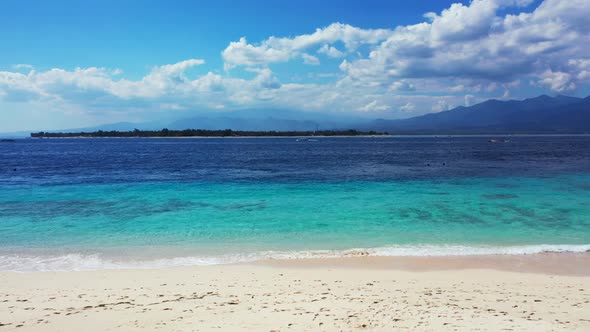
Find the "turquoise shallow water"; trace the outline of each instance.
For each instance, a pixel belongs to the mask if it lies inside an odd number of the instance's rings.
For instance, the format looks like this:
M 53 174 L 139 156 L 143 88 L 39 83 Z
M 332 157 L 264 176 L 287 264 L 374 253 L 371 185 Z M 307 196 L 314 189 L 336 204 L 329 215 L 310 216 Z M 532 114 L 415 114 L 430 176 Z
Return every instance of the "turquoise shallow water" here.
M 463 141 L 456 162 L 444 157 L 454 150 L 440 151 L 440 141 L 427 146 L 418 140 L 399 147 L 388 141 L 359 158 L 359 151 L 349 149 L 357 141 L 347 141 L 333 160 L 326 157 L 340 142 L 326 144 L 320 154 L 313 145 L 290 147 L 281 140 L 268 159 L 253 158 L 261 148 L 271 149 L 273 144 L 255 142 L 250 153 L 236 152 L 234 144 L 206 142 L 215 149 L 210 155 L 219 159 L 213 166 L 208 158 L 178 166 L 185 157 L 200 153 L 194 151 L 172 159 L 147 160 L 145 156 L 161 156 L 165 152 L 136 151 L 146 145 L 131 142 L 124 150 L 126 157 L 111 144 L 104 154 L 103 161 L 96 159 L 84 166 L 85 156 L 94 157 L 96 152 L 85 143 L 80 148 L 69 142 L 67 148 L 32 145 L 41 152 L 33 158 L 26 154 L 0 180 L 0 270 L 57 270 L 211 264 L 275 257 L 284 258 L 354 255 L 361 252 L 376 255 L 430 255 L 515 254 L 554 251 L 590 251 L 590 178 L 583 150 L 564 156 L 556 147 L 544 152 L 534 148 L 499 153 L 478 141 L 468 144 Z M 298 155 L 307 156 L 293 167 L 291 160 Z M 165 148 L 175 152 L 179 147 L 173 142 Z M 564 171 L 563 165 L 576 165 L 576 169 Z M 66 160 L 65 165 L 54 165 L 61 160 Z M 279 158 L 283 149 L 288 157 Z M 356 159 L 345 160 L 352 153 Z
M 572 175 L 547 178 L 494 178 L 424 181 L 270 184 L 234 183 L 151 183 L 92 185 L 69 185 L 28 188 L 24 187 L 0 191 L 2 249 L 5 253 L 84 254 L 99 254 L 115 258 L 221 257 L 231 255 L 242 258 L 265 251 L 292 252 L 362 248 L 461 246 L 461 251 L 471 247 L 494 247 L 548 245 L 590 245 L 590 175 Z

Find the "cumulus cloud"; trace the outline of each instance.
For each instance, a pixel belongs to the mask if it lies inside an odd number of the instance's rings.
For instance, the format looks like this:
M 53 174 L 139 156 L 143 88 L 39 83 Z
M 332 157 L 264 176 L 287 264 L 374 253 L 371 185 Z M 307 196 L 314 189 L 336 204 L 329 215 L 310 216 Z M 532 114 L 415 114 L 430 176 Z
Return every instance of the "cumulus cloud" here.
M 305 53 L 303 53 L 302 56 L 304 63 L 310 65 L 320 65 L 320 60 L 315 56 Z
M 401 111 L 410 113 L 414 111 L 416 109 L 416 105 L 410 102 L 407 102 L 407 103 L 401 106 L 400 109 Z
M 63 99 L 77 101 L 91 100 L 105 96 L 110 96 L 122 99 L 139 98 L 156 98 L 171 92 L 176 88 L 190 81 L 185 77 L 184 72 L 190 68 L 205 63 L 199 59 L 190 59 L 173 64 L 153 68 L 149 74 L 139 81 L 131 81 L 123 79 L 114 79 L 120 72 L 97 67 L 77 68 L 71 71 L 56 68 L 43 72 L 32 71 L 27 74 L 15 72 L 0 72 L 0 89 L 10 92 L 9 96 L 15 92 L 27 93 L 34 99 Z
M 269 69 L 249 69 L 257 75 L 251 80 L 224 77 L 210 72 L 194 79 L 188 78 L 185 72 L 191 68 L 205 63 L 200 59 L 190 59 L 176 63 L 155 67 L 141 79 L 134 81 L 117 78 L 118 73 L 104 68 L 91 67 L 87 68 L 77 68 L 70 71 L 58 68 L 42 72 L 31 72 L 27 74 L 15 72 L 0 72 L 0 91 L 3 91 L 3 100 L 59 100 L 72 103 L 82 103 L 89 106 L 104 105 L 110 108 L 117 105 L 125 105 L 125 101 L 142 102 L 153 102 L 160 101 L 162 105 L 177 105 L 181 102 L 189 105 L 217 98 L 225 102 L 253 101 L 268 89 L 278 89 L 282 85 Z M 183 109 L 187 106 L 162 107 L 166 109 Z M 247 94 L 249 98 L 245 99 L 237 91 Z
M 396 81 L 392 82 L 389 88 L 389 91 L 398 92 L 402 92 L 415 91 L 416 89 L 413 83 L 410 82 L 406 80 L 399 80 L 401 81 Z
M 437 98 L 437 99 L 433 106 L 432 107 L 432 111 L 435 112 L 439 112 L 448 110 L 452 108 L 450 104 L 448 103 L 446 99 L 442 98 Z
M 446 110 L 459 105 L 471 105 L 488 97 L 507 98 L 524 85 L 531 89 L 571 92 L 590 83 L 590 6 L 586 0 L 545 0 L 535 8 L 523 7 L 532 4 L 531 0 L 474 0 L 467 4 L 454 4 L 439 13 L 426 13 L 424 22 L 387 29 L 368 29 L 337 23 L 294 37 L 272 37 L 256 42 L 250 42 L 244 37 L 230 43 L 221 53 L 226 71 L 207 68 L 207 74 L 191 75 L 191 68 L 206 65 L 203 59 L 191 59 L 155 67 L 138 80 L 129 80 L 120 69 L 91 67 L 68 70 L 59 68 L 39 71 L 27 64 L 14 65 L 10 71 L 0 71 L 0 102 L 51 104 L 53 109 L 99 110 L 110 111 L 152 108 L 163 111 L 181 111 L 201 108 L 230 109 L 253 107 L 271 107 L 326 111 L 352 111 L 385 114 L 392 117 L 402 117 Z M 291 61 L 316 66 L 312 73 L 295 73 L 291 76 L 272 71 L 274 65 Z M 514 7 L 505 14 L 505 7 Z M 293 79 L 297 74 L 301 79 Z
M 365 112 L 371 112 L 384 111 L 388 109 L 389 108 L 387 105 L 383 105 L 379 104 L 375 99 L 367 104 L 359 108 L 360 111 Z
M 329 44 L 336 42 L 343 42 L 347 51 L 355 51 L 359 46 L 367 44 L 375 44 L 387 38 L 391 31 L 386 29 L 362 29 L 346 24 L 334 23 L 324 28 L 318 29 L 313 33 L 301 35 L 291 38 L 283 38 L 271 37 L 256 45 L 248 43 L 245 37 L 236 42 L 231 42 L 222 53 L 226 65 L 226 69 L 230 69 L 236 66 L 250 66 L 265 65 L 280 62 L 286 62 L 298 56 L 302 53 L 310 49 L 319 45 L 328 45 L 327 51 L 333 55 L 337 55 L 336 48 L 330 52 Z
M 460 85 L 453 86 L 449 88 L 449 91 L 454 92 L 461 92 L 465 90 L 467 88 L 462 84 L 458 84 Z
M 542 75 L 548 68 L 561 66 L 573 54 L 590 58 L 590 46 L 589 22 L 581 18 L 590 16 L 590 5 L 581 1 L 569 1 L 547 0 L 531 13 L 523 13 L 516 15 L 497 16 L 498 11 L 502 6 L 527 4 L 531 1 L 512 1 L 474 0 L 469 5 L 455 4 L 438 14 L 432 13 L 426 15 L 431 21 L 408 26 L 399 27 L 383 42 L 376 47 L 367 58 L 344 62 L 340 68 L 350 76 L 358 80 L 385 82 L 400 78 L 445 78 L 501 81 L 510 81 L 522 75 Z
M 340 58 L 345 56 L 346 54 L 335 47 L 327 44 L 324 44 L 318 51 L 318 53 L 324 54 L 332 58 Z
M 465 95 L 464 98 L 464 105 L 467 106 L 472 106 L 474 103 L 475 97 L 472 95 Z
M 537 82 L 538 84 L 548 86 L 553 90 L 558 92 L 562 92 L 576 89 L 576 85 L 573 81 L 573 77 L 569 73 L 557 71 L 547 70 L 539 75 L 539 79 Z
M 270 69 L 266 68 L 258 69 L 260 68 L 252 68 L 247 70 L 258 73 L 258 76 L 252 81 L 262 88 L 269 89 L 277 89 L 281 87 L 281 84 L 277 78 L 275 77 Z
M 590 58 L 588 59 L 571 59 L 568 61 L 568 65 L 571 71 L 576 75 L 576 79 L 581 82 L 585 83 L 590 82 Z

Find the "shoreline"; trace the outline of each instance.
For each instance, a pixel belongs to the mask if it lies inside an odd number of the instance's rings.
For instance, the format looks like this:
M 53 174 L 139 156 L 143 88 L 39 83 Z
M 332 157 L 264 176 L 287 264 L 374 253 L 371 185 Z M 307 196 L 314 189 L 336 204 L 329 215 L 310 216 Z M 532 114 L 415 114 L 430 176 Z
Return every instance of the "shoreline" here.
M 434 266 L 441 270 L 473 268 L 487 268 L 511 271 L 537 272 L 579 275 L 590 275 L 590 245 L 534 245 L 530 246 L 495 247 L 465 247 L 461 246 L 439 247 L 435 246 L 362 248 L 342 250 L 276 251 L 266 251 L 250 253 L 195 255 L 192 250 L 167 252 L 167 247 L 144 249 L 141 253 L 128 251 L 102 252 L 50 252 L 0 251 L 0 272 L 60 272 L 118 270 L 143 270 L 185 267 L 243 265 L 261 265 L 291 267 L 324 266 L 343 266 L 373 269 L 391 269 L 421 271 L 428 265 L 432 271 Z
M 426 272 L 472 270 L 488 270 L 519 273 L 525 273 L 564 276 L 577 276 L 590 277 L 590 252 L 583 253 L 546 253 L 507 255 L 495 255 L 443 256 L 368 256 L 325 258 L 279 259 L 269 259 L 246 263 L 235 263 L 239 265 L 256 265 L 274 267 L 299 268 L 307 269 L 320 268 L 346 269 L 391 270 L 410 272 Z
M 27 139 L 36 139 L 40 140 L 51 139 L 195 139 L 199 138 L 208 139 L 215 139 L 217 138 L 221 139 L 232 138 L 236 139 L 245 138 L 310 138 L 354 138 L 356 137 L 363 138 L 394 137 L 398 135 L 315 135 L 313 136 L 174 136 L 168 137 L 156 136 L 134 137 L 118 137 L 114 136 L 104 137 L 90 137 L 86 136 L 64 137 L 24 137 Z
M 143 138 L 150 139 L 181 139 L 186 138 L 190 139 L 199 138 L 205 138 L 209 139 L 216 138 L 311 138 L 315 137 L 320 138 L 353 138 L 357 137 L 362 138 L 381 138 L 428 137 L 426 138 L 435 137 L 441 138 L 450 137 L 480 137 L 484 138 L 495 137 L 585 137 L 590 136 L 590 133 L 539 133 L 521 134 L 499 133 L 460 134 L 450 134 L 441 133 L 437 134 L 405 134 L 357 135 L 326 135 L 304 136 L 190 136 L 168 137 L 155 136 L 141 137 L 89 137 L 85 136 L 67 137 L 31 137 L 27 136 L 23 137 L 8 137 L 6 138 L 27 139 L 37 139 L 41 140 L 48 139 L 139 139 Z
M 415 272 L 455 271 L 466 270 L 489 270 L 506 272 L 539 274 L 561 276 L 575 276 L 590 277 L 590 252 L 542 252 L 530 254 L 484 254 L 448 256 L 390 256 L 368 255 L 363 254 L 335 257 L 264 258 L 242 261 L 214 262 L 205 262 L 201 264 L 182 263 L 177 265 L 166 265 L 158 266 L 137 264 L 133 265 L 114 264 L 101 267 L 83 268 L 36 270 L 0 270 L 0 274 L 38 274 L 131 271 L 157 271 L 181 269 L 188 269 L 237 267 L 258 267 L 308 269 L 322 268 L 339 269 L 358 269 L 370 271 L 379 271 L 388 270 L 392 271 Z M 179 257 L 175 259 L 183 259 L 187 257 Z M 138 261 L 144 263 L 147 261 Z
M 254 263 L 138 270 L 109 270 L 70 272 L 44 272 L 28 273 L 0 272 L 0 331 L 56 331 L 73 330 L 96 331 L 137 331 L 161 329 L 178 331 L 213 330 L 249 331 L 354 330 L 389 331 L 393 329 L 458 331 L 511 329 L 521 331 L 589 331 L 590 276 L 586 267 L 583 275 L 564 274 L 553 268 L 588 264 L 590 254 L 544 254 L 533 257 L 511 257 L 507 263 L 505 257 L 435 258 L 397 258 L 397 265 L 393 264 L 394 258 L 366 257 L 335 259 L 273 260 Z M 507 270 L 505 266 L 511 266 L 518 271 Z

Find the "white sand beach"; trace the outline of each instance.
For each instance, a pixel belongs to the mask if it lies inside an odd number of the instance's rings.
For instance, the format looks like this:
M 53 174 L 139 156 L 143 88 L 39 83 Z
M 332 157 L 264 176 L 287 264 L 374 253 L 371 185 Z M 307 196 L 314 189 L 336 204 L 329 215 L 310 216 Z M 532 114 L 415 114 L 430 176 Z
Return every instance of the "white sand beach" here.
M 0 331 L 301 331 L 390 331 L 394 330 L 427 331 L 590 331 L 590 255 L 548 255 L 453 258 L 418 258 L 368 257 L 337 259 L 270 261 L 248 264 L 138 270 L 107 270 L 83 272 L 66 272 L 0 273 Z

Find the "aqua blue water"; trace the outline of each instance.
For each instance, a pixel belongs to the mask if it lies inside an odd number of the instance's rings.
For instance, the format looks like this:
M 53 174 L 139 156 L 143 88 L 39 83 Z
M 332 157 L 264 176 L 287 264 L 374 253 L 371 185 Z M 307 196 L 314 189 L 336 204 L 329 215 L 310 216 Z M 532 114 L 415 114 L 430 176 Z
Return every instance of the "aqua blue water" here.
M 508 143 L 492 144 L 484 137 L 324 138 L 314 142 L 298 142 L 293 139 L 212 139 L 24 140 L 0 146 L 3 173 L 0 177 L 0 269 L 25 270 L 205 264 L 274 257 L 338 256 L 356 253 L 350 249 L 361 249 L 373 255 L 445 255 L 491 253 L 523 253 L 545 251 L 587 251 L 590 247 L 590 137 L 511 137 Z

